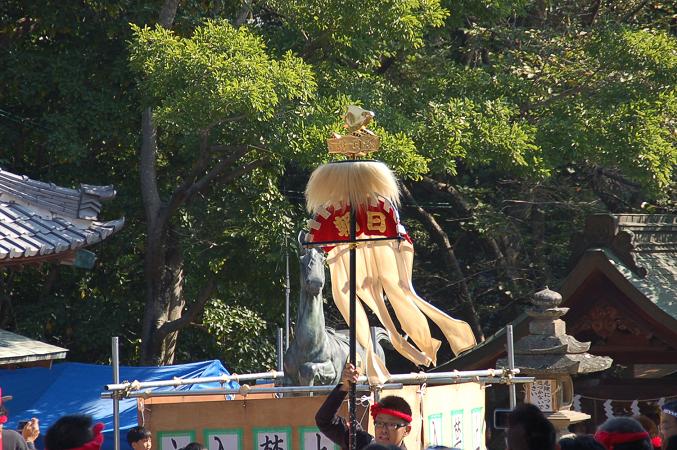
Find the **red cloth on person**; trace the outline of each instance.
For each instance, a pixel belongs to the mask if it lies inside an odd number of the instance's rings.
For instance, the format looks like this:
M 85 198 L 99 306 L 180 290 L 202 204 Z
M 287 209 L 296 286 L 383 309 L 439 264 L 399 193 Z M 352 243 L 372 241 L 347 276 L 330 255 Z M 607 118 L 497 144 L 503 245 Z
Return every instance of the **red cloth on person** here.
M 93 433 L 94 435 L 93 439 L 79 447 L 76 447 L 68 450 L 99 450 L 103 443 L 104 439 L 102 432 L 104 428 L 104 423 L 96 423 L 92 428 Z M 46 447 L 45 450 L 49 450 Z
M 374 420 L 378 414 L 384 414 L 403 419 L 408 423 L 412 423 L 412 417 L 409 415 L 402 412 L 382 407 L 379 403 L 377 403 L 371 406 L 371 415 Z
M 630 433 L 622 432 L 615 432 L 597 431 L 594 436 L 594 439 L 601 443 L 608 450 L 613 450 L 614 445 L 629 442 L 638 441 L 642 439 L 649 438 L 650 436 L 647 431 Z

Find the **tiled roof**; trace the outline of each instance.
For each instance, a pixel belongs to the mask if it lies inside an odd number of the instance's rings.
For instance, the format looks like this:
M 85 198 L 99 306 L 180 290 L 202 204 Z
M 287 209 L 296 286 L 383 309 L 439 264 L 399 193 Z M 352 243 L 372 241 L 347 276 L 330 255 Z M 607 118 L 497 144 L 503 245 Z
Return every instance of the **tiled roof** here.
M 0 169 L 0 266 L 12 264 L 22 264 L 64 257 L 81 248 L 100 242 L 121 228 L 124 223 L 124 218 L 106 222 L 96 220 L 101 208 L 101 201 L 112 199 L 116 194 L 112 186 L 99 186 L 81 185 L 79 189 L 71 189 L 33 180 L 25 176 L 20 176 Z
M 66 357 L 67 349 L 48 344 L 38 341 L 4 330 L 0 330 L 0 365 L 23 363 L 33 361 L 62 359 Z
M 619 230 L 632 233 L 632 247 L 630 251 L 637 266 L 643 268 L 646 273 L 643 277 L 638 276 L 621 263 L 615 255 L 607 255 L 617 268 L 634 286 L 640 292 L 673 318 L 677 319 L 677 215 L 654 215 L 624 214 L 618 216 Z

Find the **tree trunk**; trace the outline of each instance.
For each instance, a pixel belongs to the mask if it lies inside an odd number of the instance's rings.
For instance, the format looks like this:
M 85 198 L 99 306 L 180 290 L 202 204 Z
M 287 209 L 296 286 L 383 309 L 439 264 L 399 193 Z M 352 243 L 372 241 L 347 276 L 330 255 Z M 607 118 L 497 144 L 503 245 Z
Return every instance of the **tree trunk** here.
M 245 162 L 240 160 L 254 148 L 248 144 L 230 145 L 210 145 L 211 126 L 201 130 L 198 154 L 189 172 L 185 174 L 182 181 L 164 201 L 160 197 L 156 165 L 158 153 L 157 130 L 154 123 L 152 110 L 149 106 L 142 113 L 142 142 L 140 154 L 140 184 L 146 223 L 146 243 L 144 254 L 144 269 L 146 293 L 146 302 L 143 321 L 141 349 L 141 362 L 150 365 L 173 364 L 179 330 L 192 322 L 202 311 L 216 290 L 216 279 L 222 276 L 225 269 L 204 279 L 201 290 L 187 308 L 183 292 L 184 286 L 184 261 L 179 231 L 172 223 L 172 217 L 181 208 L 188 204 L 214 182 L 230 183 L 264 164 L 263 158 Z M 159 24 L 167 29 L 172 25 L 179 0 L 166 0 L 162 8 Z M 239 121 L 244 116 L 224 117 L 221 123 Z
M 178 337 L 178 330 L 164 332 L 163 325 L 181 318 L 185 302 L 183 295 L 184 278 L 183 265 L 183 256 L 178 236 L 173 226 L 168 226 L 166 232 L 162 234 L 148 233 L 147 246 L 157 257 L 148 259 L 145 268 L 146 285 L 147 289 L 143 329 L 141 360 L 144 365 L 159 365 L 172 364 L 174 360 L 174 354 Z
M 403 195 L 411 205 L 407 208 L 427 230 L 433 240 L 441 250 L 443 262 L 450 272 L 452 280 L 457 287 L 457 303 L 461 309 L 464 318 L 470 325 L 478 342 L 483 342 L 485 338 L 475 306 L 467 285 L 465 278 L 453 248 L 449 240 L 447 235 L 433 216 L 415 203 L 415 200 L 407 187 L 403 185 L 401 187 Z
M 144 270 L 146 289 L 146 302 L 142 329 L 141 358 L 142 364 L 153 365 L 167 364 L 173 362 L 176 339 L 176 332 L 172 333 L 173 338 L 168 344 L 158 331 L 171 317 L 181 316 L 181 310 L 177 310 L 177 306 L 182 304 L 183 262 L 177 239 L 173 237 L 164 213 L 166 206 L 161 202 L 157 183 L 156 163 L 157 151 L 157 132 L 153 119 L 152 109 L 148 106 L 142 113 L 142 142 L 140 158 L 140 172 L 141 192 L 146 220 L 147 234 L 145 251 Z M 172 28 L 178 6 L 178 0 L 165 0 L 159 14 L 158 23 L 165 28 Z

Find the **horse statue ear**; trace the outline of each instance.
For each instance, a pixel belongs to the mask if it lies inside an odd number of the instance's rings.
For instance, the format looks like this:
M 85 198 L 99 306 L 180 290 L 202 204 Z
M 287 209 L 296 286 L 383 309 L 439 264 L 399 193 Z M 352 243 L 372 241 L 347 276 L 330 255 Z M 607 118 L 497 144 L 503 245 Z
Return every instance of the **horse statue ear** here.
M 305 255 L 307 248 L 303 245 L 306 241 L 307 237 L 307 233 L 303 230 L 302 229 L 299 233 L 298 238 L 299 252 L 299 256 L 301 256 Z

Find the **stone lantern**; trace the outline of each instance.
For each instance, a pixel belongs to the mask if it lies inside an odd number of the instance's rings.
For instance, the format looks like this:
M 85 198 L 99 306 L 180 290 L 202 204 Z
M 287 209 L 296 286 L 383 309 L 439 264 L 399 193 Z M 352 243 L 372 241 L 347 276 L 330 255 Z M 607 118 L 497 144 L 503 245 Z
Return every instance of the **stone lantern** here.
M 569 309 L 559 307 L 563 296 L 547 288 L 534 294 L 531 307 L 526 312 L 531 318 L 528 335 L 522 338 L 514 344 L 515 366 L 521 369 L 521 374 L 535 377 L 535 381 L 525 385 L 525 402 L 532 403 L 539 407 L 553 424 L 558 432 L 558 439 L 567 433 L 567 427 L 571 424 L 589 419 L 590 415 L 570 410 L 574 397 L 572 375 L 590 373 L 605 370 L 611 366 L 613 360 L 608 357 L 594 356 L 588 353 L 590 342 L 583 343 L 566 334 L 566 323 L 560 319 Z M 507 367 L 507 359 L 502 359 L 497 362 L 497 367 Z

